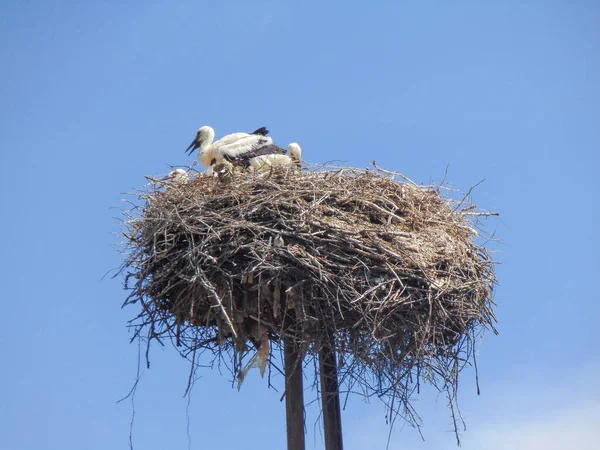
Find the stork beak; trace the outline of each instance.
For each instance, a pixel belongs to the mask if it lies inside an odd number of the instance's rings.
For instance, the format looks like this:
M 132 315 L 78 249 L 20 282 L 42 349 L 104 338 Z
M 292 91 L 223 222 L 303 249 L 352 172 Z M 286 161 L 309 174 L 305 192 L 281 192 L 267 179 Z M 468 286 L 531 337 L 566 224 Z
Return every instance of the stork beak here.
M 186 150 L 187 155 L 191 155 L 199 146 L 198 140 L 194 139 L 191 144 L 190 144 Z

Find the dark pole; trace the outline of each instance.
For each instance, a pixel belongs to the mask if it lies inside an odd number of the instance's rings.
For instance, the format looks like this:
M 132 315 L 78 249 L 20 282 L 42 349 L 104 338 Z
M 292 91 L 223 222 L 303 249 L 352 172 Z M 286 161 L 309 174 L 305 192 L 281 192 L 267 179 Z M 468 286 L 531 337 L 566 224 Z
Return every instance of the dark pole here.
M 333 334 L 329 331 L 328 340 L 321 348 L 319 352 L 319 364 L 321 388 L 322 408 L 325 445 L 325 450 L 343 450 L 341 415 L 335 348 L 335 343 Z
M 286 402 L 287 450 L 305 450 L 304 420 L 303 387 L 301 352 L 298 344 L 294 342 L 294 339 L 289 337 L 283 337 L 284 349 L 285 392 Z

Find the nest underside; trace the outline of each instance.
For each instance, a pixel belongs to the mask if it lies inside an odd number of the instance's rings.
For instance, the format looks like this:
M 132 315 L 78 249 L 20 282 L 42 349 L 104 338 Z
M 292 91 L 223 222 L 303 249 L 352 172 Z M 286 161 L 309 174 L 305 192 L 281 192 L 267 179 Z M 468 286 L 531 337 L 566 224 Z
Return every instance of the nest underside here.
M 286 337 L 295 340 L 309 357 L 334 338 L 341 374 L 375 391 L 373 381 L 383 389 L 403 384 L 408 392 L 410 376 L 437 378 L 447 383 L 459 366 L 468 361 L 476 331 L 494 327 L 492 292 L 495 282 L 494 264 L 485 248 L 477 244 L 472 205 L 444 198 L 437 187 L 423 187 L 377 171 L 346 169 L 309 171 L 282 168 L 263 173 L 237 173 L 229 185 L 201 173 L 185 184 L 156 184 L 139 194 L 143 204 L 129 216 L 125 235 L 127 244 L 127 284 L 131 292 L 125 304 L 138 304 L 140 313 L 132 323 L 138 332 L 147 330 L 149 339 L 173 339 L 185 354 L 206 348 L 214 352 L 232 350 L 234 374 L 242 369 L 240 354 Z

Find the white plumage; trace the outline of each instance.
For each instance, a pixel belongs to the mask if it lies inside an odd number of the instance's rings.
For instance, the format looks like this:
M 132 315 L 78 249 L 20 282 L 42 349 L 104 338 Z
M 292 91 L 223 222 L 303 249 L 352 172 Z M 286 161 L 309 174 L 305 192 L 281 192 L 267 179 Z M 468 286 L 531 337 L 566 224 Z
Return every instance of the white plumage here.
M 291 163 L 285 154 L 285 150 L 274 145 L 272 138 L 267 136 L 268 130 L 262 127 L 252 133 L 235 133 L 227 135 L 213 143 L 215 132 L 210 126 L 203 126 L 198 131 L 195 138 L 186 150 L 190 155 L 195 149 L 200 148 L 199 155 L 200 162 L 206 169 L 225 160 L 239 166 L 259 168 Z M 279 162 L 281 156 L 285 157 Z
M 302 154 L 301 148 L 298 143 L 290 143 L 288 146 L 288 154 L 294 163 L 299 164 L 301 159 L 301 152 Z
M 155 178 L 147 177 L 153 184 L 158 182 L 160 186 L 164 187 L 165 191 L 172 189 L 189 182 L 189 174 L 184 170 L 180 168 L 175 169 L 165 176 L 160 178 Z M 156 198 L 153 194 L 147 197 L 150 204 L 155 204 Z
M 299 165 L 301 157 L 301 147 L 296 143 L 290 143 L 288 146 L 288 150 L 287 154 L 273 154 L 258 156 L 249 160 L 249 166 L 256 170 L 267 170 L 273 166 L 278 166 Z
M 187 172 L 184 170 L 179 168 L 172 171 L 165 177 L 165 181 L 168 181 L 172 183 L 179 184 L 185 184 L 189 182 L 189 176 Z

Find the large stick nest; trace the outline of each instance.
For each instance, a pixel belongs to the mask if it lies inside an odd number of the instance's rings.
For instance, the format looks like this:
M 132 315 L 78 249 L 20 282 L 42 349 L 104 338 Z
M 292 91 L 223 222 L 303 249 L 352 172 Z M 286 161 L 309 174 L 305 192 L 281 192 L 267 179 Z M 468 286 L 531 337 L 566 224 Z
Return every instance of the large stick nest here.
M 220 357 L 229 355 L 233 374 L 243 373 L 243 356 L 254 349 L 264 349 L 284 335 L 298 342 L 308 360 L 334 335 L 341 379 L 351 389 L 358 383 L 366 395 L 377 394 L 400 399 L 393 408 L 415 423 L 416 419 L 407 399 L 422 379 L 444 388 L 453 399 L 459 370 L 472 359 L 475 336 L 481 329 L 493 328 L 492 291 L 495 283 L 494 264 L 485 248 L 476 244 L 477 214 L 472 205 L 443 198 L 438 187 L 422 187 L 397 174 L 381 171 L 335 168 L 307 171 L 280 168 L 261 173 L 237 173 L 230 185 L 204 174 L 198 174 L 188 183 L 156 183 L 138 194 L 142 203 L 129 212 L 127 226 L 126 286 L 132 291 L 124 304 L 136 304 L 140 313 L 132 322 L 138 334 L 145 330 L 149 340 L 171 338 L 187 356 L 207 349 Z

